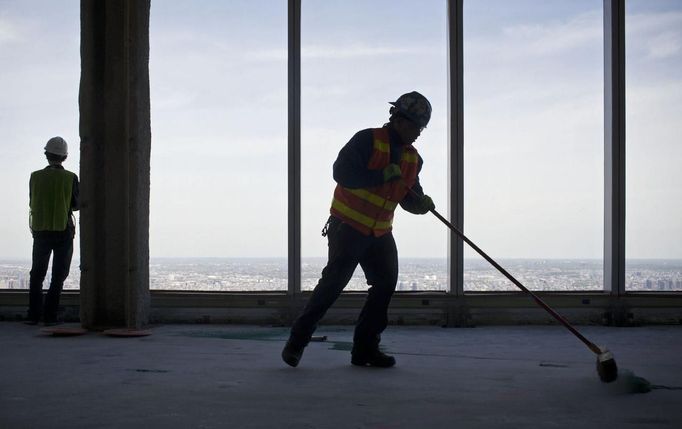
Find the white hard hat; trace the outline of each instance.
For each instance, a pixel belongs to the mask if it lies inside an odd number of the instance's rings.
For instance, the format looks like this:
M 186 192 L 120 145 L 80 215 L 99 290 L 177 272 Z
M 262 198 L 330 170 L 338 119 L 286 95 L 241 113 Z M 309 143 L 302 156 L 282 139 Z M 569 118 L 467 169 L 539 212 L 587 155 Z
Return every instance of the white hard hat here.
M 60 156 L 68 156 L 68 147 L 66 141 L 61 137 L 57 136 L 49 139 L 44 149 L 48 153 Z

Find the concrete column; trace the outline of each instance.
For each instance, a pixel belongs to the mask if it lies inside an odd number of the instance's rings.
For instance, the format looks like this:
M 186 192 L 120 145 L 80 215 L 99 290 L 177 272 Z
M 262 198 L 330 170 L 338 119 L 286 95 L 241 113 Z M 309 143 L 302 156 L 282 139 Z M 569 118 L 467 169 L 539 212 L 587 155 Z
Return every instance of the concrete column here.
M 149 321 L 149 248 L 148 244 L 150 172 L 150 148 L 151 140 L 148 60 L 149 56 L 149 24 L 150 0 L 81 0 L 81 76 L 79 100 L 80 111 L 81 163 L 80 169 L 82 205 L 80 219 L 81 266 L 81 320 L 85 328 L 119 326 L 139 329 Z

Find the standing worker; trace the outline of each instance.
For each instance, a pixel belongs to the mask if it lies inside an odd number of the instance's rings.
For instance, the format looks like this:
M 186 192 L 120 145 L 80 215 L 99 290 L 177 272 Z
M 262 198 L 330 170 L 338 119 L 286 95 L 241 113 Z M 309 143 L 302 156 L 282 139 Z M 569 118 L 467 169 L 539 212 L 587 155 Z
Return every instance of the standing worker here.
M 32 173 L 29 184 L 30 228 L 33 236 L 32 267 L 30 273 L 30 284 L 28 318 L 27 324 L 37 324 L 42 319 L 46 326 L 57 324 L 57 311 L 63 284 L 69 273 L 73 250 L 73 241 L 75 234 L 75 227 L 72 212 L 78 210 L 79 184 L 76 174 L 64 169 L 62 164 L 68 155 L 67 143 L 60 136 L 49 139 L 44 149 L 49 165 L 45 168 Z M 43 304 L 42 285 L 47 272 L 50 256 L 54 251 L 50 286 Z
M 362 366 L 393 367 L 396 359 L 379 351 L 380 335 L 386 327 L 388 306 L 396 287 L 398 276 L 398 258 L 396 245 L 391 231 L 394 211 L 398 204 L 410 213 L 423 214 L 434 208 L 433 200 L 423 193 L 418 176 L 424 162 L 412 145 L 429 122 L 432 109 L 428 100 L 416 91 L 401 96 L 391 104 L 389 122 L 381 128 L 361 130 L 341 149 L 333 167 L 333 177 L 337 183 L 330 211 L 331 215 L 322 233 L 328 240 L 328 262 L 304 310 L 293 324 L 290 336 L 282 352 L 282 359 L 290 366 L 297 366 L 304 350 L 320 320 L 338 297 L 351 278 L 358 264 L 362 267 L 369 286 L 368 295 L 355 328 L 351 356 L 351 364 Z

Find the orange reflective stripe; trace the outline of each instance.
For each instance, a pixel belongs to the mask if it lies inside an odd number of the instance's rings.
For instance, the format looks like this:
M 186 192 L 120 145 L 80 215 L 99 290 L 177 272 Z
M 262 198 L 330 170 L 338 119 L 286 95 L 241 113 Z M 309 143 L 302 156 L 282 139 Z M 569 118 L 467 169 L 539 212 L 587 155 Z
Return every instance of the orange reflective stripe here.
M 388 165 L 390 158 L 390 146 L 388 130 L 383 128 L 382 128 L 372 130 L 373 136 L 373 149 L 368 166 L 369 169 L 381 169 Z
M 390 152 L 389 135 L 387 128 L 379 128 L 377 129 L 373 129 L 373 137 L 374 143 L 373 145 L 374 149 L 383 152 L 388 153 Z

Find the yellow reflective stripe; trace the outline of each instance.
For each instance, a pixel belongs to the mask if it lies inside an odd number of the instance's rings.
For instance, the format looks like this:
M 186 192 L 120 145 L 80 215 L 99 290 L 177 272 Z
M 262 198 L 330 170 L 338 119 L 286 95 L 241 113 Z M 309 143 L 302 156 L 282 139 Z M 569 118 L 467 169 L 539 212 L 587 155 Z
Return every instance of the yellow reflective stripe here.
M 374 225 L 374 219 L 359 212 L 347 206 L 336 199 L 332 200 L 332 208 L 337 210 L 344 215 L 353 220 L 371 229 Z
M 402 159 L 408 162 L 413 163 L 417 163 L 418 161 L 418 155 L 415 153 L 409 153 L 405 151 L 403 154 Z
M 382 208 L 383 208 L 389 211 L 394 211 L 396 208 L 398 204 L 398 203 L 391 201 L 386 201 L 386 202 Z
M 393 221 L 376 221 L 372 218 L 361 213 L 347 206 L 338 200 L 334 198 L 332 202 L 332 207 L 350 219 L 359 223 L 371 229 L 387 229 L 391 227 Z
M 374 141 L 374 148 L 379 151 L 387 153 L 390 152 L 390 145 L 382 140 L 376 139 Z
M 392 211 L 397 207 L 397 203 L 383 198 L 364 189 L 354 189 L 344 188 L 344 190 L 362 199 L 371 203 L 376 206 Z
M 374 228 L 372 228 L 376 230 L 379 229 L 389 229 L 392 225 L 392 221 L 377 221 Z

